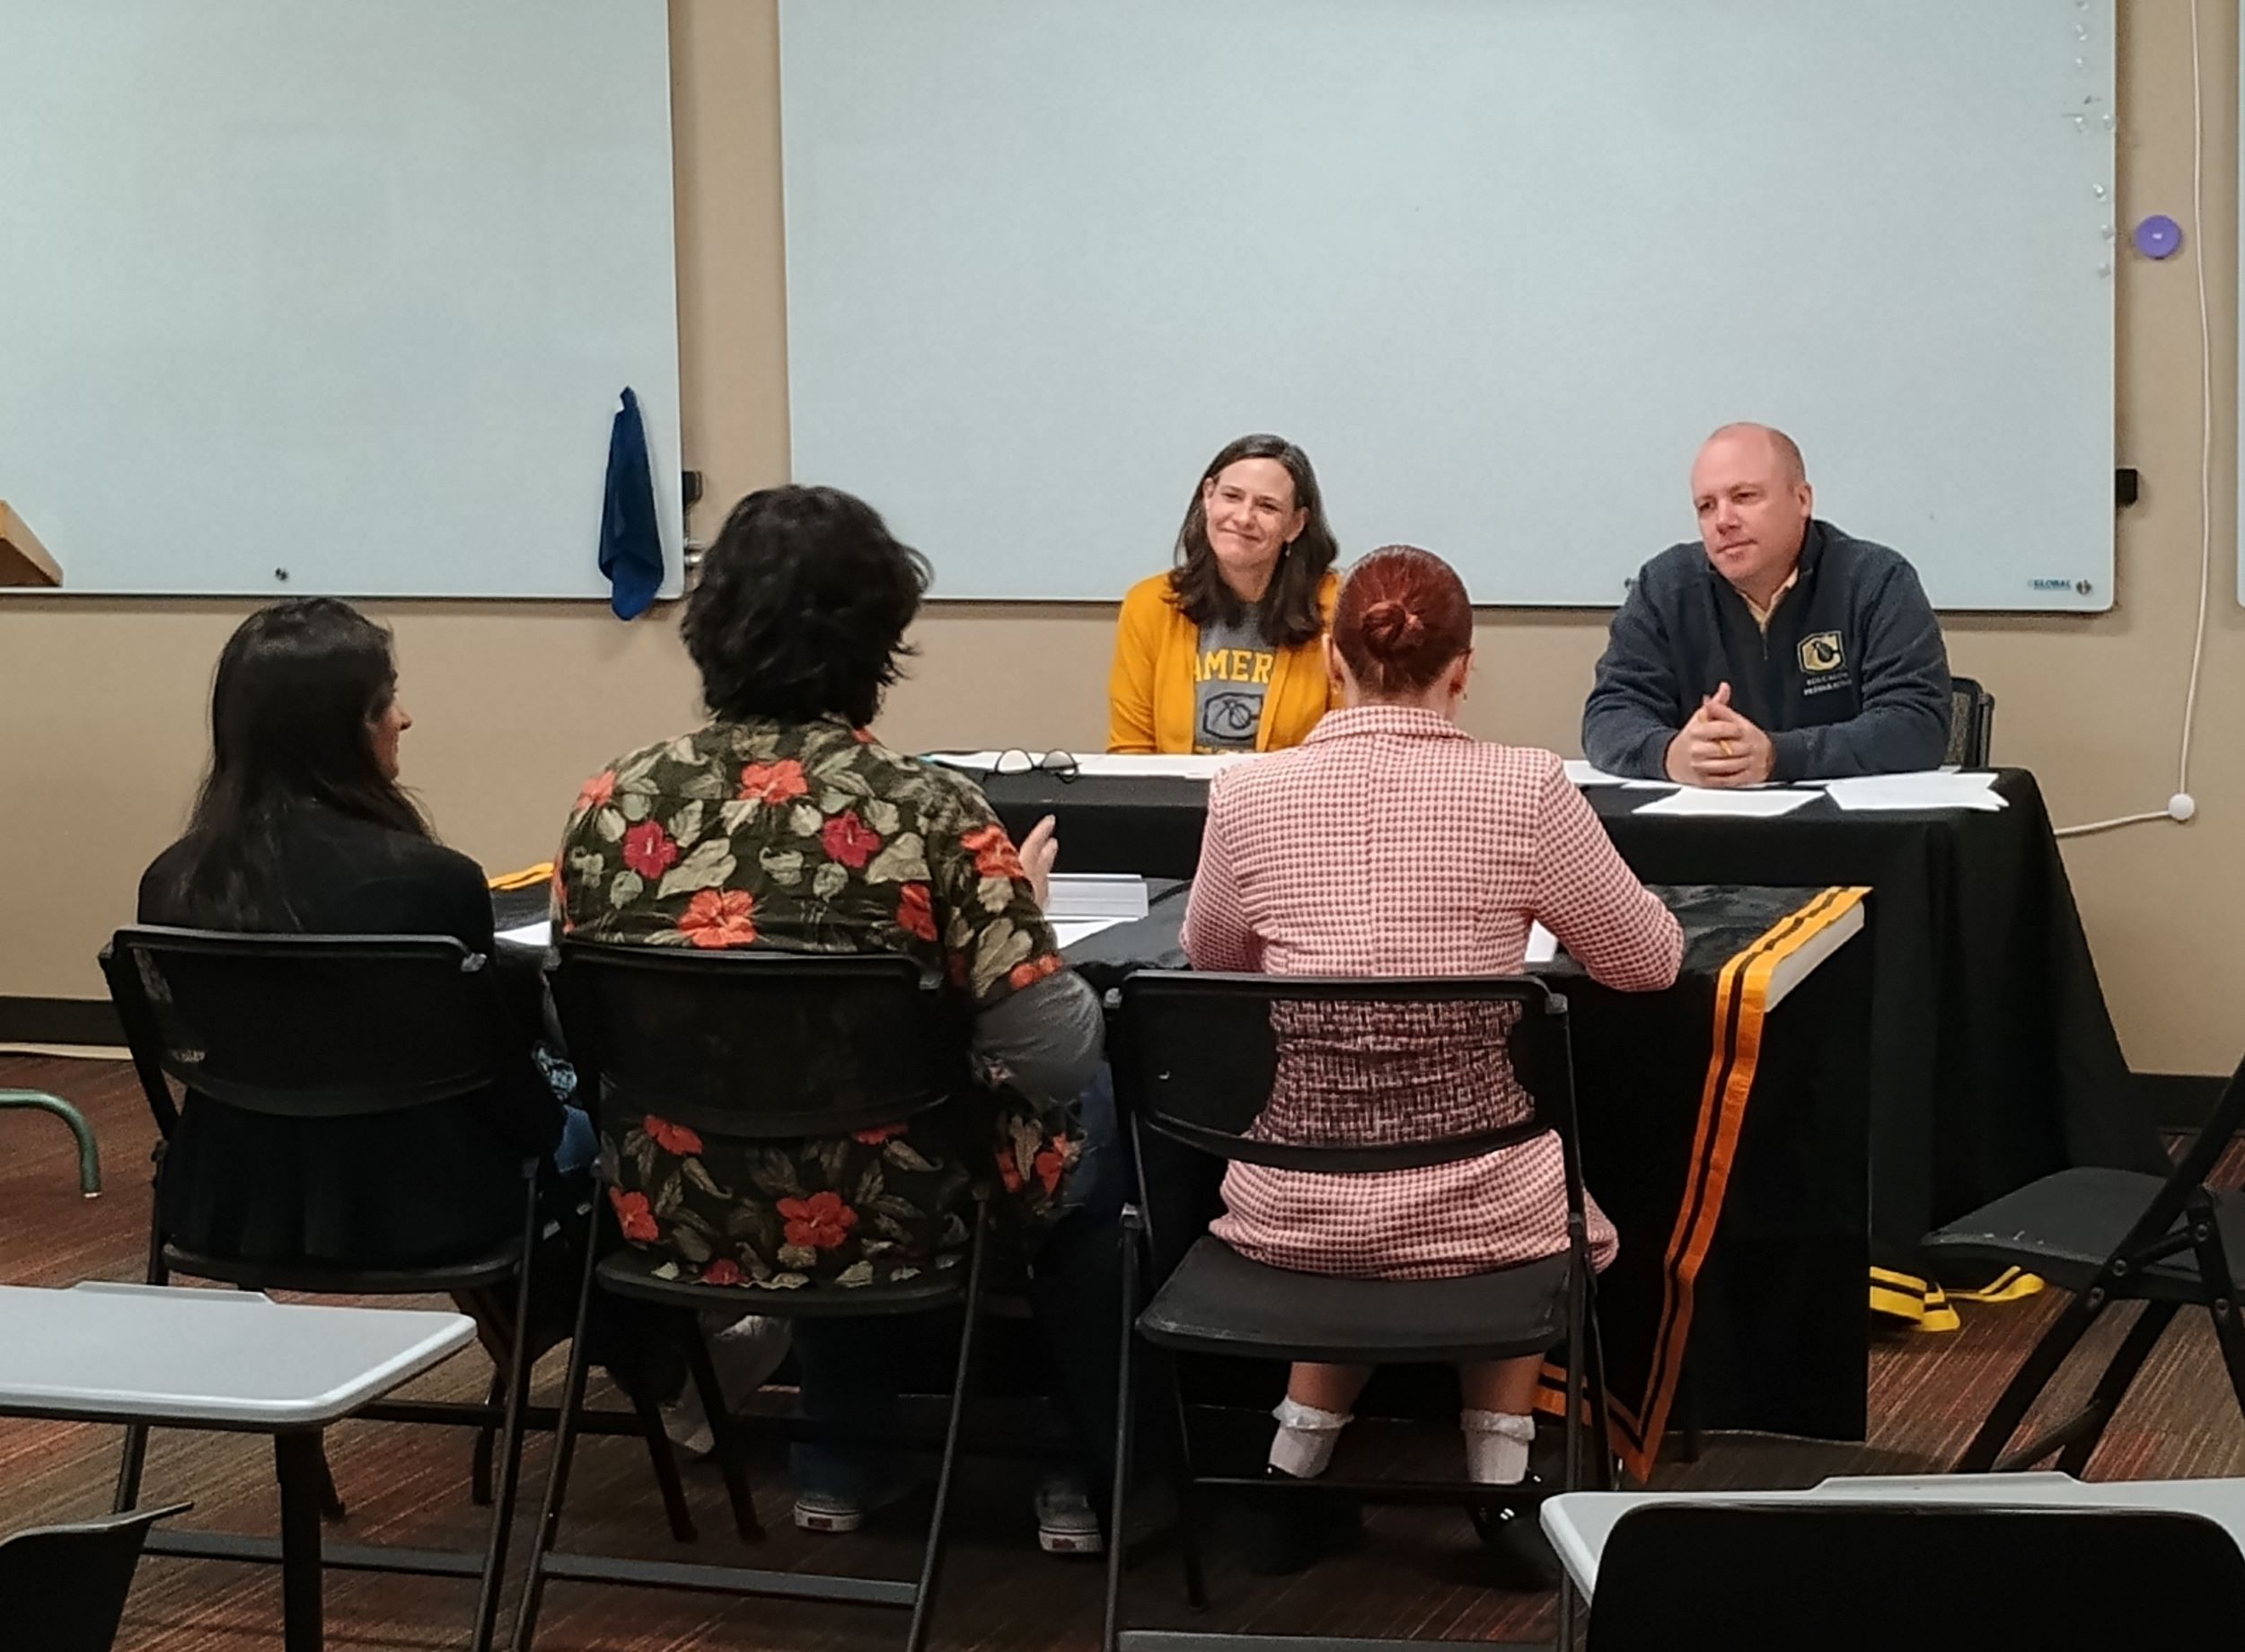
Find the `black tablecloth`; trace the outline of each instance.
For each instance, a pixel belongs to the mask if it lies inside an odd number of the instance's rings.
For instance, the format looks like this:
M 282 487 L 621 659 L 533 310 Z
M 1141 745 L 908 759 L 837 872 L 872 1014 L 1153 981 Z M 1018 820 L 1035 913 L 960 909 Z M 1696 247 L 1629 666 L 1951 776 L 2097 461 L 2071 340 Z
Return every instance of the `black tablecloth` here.
M 1823 796 L 1788 814 L 1764 820 L 1638 814 L 1660 793 L 1598 786 L 1586 792 L 1629 865 L 1649 883 L 1871 887 L 1870 1200 L 1875 1264 L 1897 1289 L 1919 1282 L 1915 1243 L 1924 1233 L 2041 1174 L 2073 1164 L 2163 1170 L 2166 1160 L 2115 1036 L 2044 804 L 2031 774 L 2004 769 L 1995 780 L 2006 810 L 1846 813 Z M 1204 781 L 1030 774 L 985 778 L 989 798 L 1017 837 L 1045 813 L 1056 816 L 1064 867 L 1189 877 L 1196 863 L 1207 795 Z
M 1867 1329 L 1861 1292 L 1869 1246 L 1864 1191 L 1868 1140 L 1864 1050 L 1868 950 L 1860 939 L 1841 945 L 1768 1014 L 1765 975 L 1779 960 L 1846 915 L 1860 899 L 1853 891 L 1692 886 L 1658 889 L 1685 926 L 1687 949 L 1677 985 L 1664 993 L 1625 994 L 1598 986 L 1565 953 L 1536 971 L 1565 989 L 1572 1014 L 1586 1182 L 1622 1237 L 1617 1261 L 1601 1280 L 1599 1307 L 1620 1447 L 1635 1472 L 1647 1472 L 1679 1402 L 1688 1341 L 1691 1418 L 1701 1425 L 1859 1439 L 1866 1425 Z M 1181 1224 L 1155 1223 L 1157 1278 L 1173 1265 L 1217 1211 L 1220 1165 L 1153 1137 L 1142 1168 L 1158 1206 L 1184 1214 Z M 1069 949 L 1070 962 L 1096 987 L 1112 988 L 1133 967 L 1183 967 L 1177 936 L 1186 890 L 1158 890 L 1146 920 L 1115 927 Z M 1268 1368 L 1198 1374 L 1196 1394 L 1271 1402 L 1278 1377 Z M 1424 1410 L 1423 1384 L 1389 1375 L 1367 1400 L 1370 1409 Z M 1545 1397 L 1556 1410 L 1561 1386 L 1553 1371 Z

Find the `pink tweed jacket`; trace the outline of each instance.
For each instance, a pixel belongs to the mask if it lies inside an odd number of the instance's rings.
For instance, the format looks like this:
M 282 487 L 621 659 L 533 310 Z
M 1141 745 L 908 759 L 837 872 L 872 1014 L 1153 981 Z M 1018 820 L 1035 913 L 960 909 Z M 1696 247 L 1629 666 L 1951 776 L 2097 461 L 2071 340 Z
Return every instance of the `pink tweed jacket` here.
M 1184 930 L 1184 947 L 1195 968 L 1289 975 L 1492 975 L 1520 973 L 1531 920 L 1539 918 L 1598 981 L 1625 990 L 1658 990 L 1674 982 L 1683 951 L 1678 922 L 1633 875 L 1554 753 L 1480 742 L 1432 711 L 1375 706 L 1329 712 L 1301 747 L 1223 771 L 1212 785 L 1204 841 Z M 1222 1185 L 1227 1211 L 1212 1231 L 1250 1259 L 1294 1270 L 1348 1276 L 1432 1279 L 1488 1270 L 1554 1253 L 1565 1245 L 1563 1164 L 1556 1137 L 1549 1136 L 1451 1164 L 1374 1174 L 1331 1175 L 1233 1164 Z M 1415 1140 L 1523 1117 L 1528 1101 L 1501 1055 L 1506 1021 L 1461 1027 L 1455 1011 L 1429 1007 L 1401 1026 L 1394 1010 L 1360 1027 L 1345 1012 L 1282 1034 L 1278 1083 L 1256 1128 L 1280 1139 Z M 1597 1265 L 1606 1267 L 1617 1245 L 1612 1225 L 1593 1204 L 1589 1223 Z

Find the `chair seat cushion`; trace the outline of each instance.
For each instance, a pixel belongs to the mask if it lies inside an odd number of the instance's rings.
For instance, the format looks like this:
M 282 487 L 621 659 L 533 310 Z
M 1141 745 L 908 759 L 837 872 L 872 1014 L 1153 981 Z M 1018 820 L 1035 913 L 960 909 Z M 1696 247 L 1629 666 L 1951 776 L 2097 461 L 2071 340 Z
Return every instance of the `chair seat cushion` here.
M 1250 1261 L 1211 1235 L 1195 1243 L 1138 1321 L 1140 1332 L 1156 1344 L 1177 1349 L 1272 1358 L 1369 1363 L 1495 1358 L 1544 1353 L 1563 1341 L 1569 1261 L 1565 1253 L 1493 1272 L 1433 1279 L 1354 1279 L 1295 1272 Z
M 2162 1177 L 2115 1168 L 2073 1168 L 2038 1180 L 1926 1236 L 1921 1246 L 1930 1258 L 2012 1265 L 2040 1274 L 2062 1289 L 2084 1290 L 2165 1184 Z M 2121 1295 L 2195 1302 L 2201 1296 L 2196 1257 L 2185 1252 L 2161 1262 Z M 2214 1198 L 2219 1228 L 2234 1279 L 2245 1265 L 2245 1195 L 2217 1191 Z
M 663 1277 L 658 1270 L 674 1266 L 676 1258 L 666 1252 L 630 1248 L 603 1258 L 596 1269 L 600 1287 L 617 1295 L 701 1311 L 730 1308 L 741 1313 L 785 1317 L 848 1317 L 929 1312 L 963 1302 L 969 1271 L 964 1258 L 949 1269 L 934 1270 L 902 1283 L 859 1287 L 807 1286 L 795 1289 L 761 1288 L 753 1286 L 710 1285 L 695 1280 Z

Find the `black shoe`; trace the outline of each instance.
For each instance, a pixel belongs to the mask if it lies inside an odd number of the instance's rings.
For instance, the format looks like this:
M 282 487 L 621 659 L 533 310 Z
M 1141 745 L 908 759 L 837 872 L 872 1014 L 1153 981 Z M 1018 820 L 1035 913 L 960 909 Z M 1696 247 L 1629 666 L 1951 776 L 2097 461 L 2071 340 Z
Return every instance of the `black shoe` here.
M 1536 1508 L 1475 1507 L 1471 1512 L 1473 1522 L 1492 1560 L 1489 1580 L 1492 1586 L 1516 1592 L 1540 1593 L 1558 1589 L 1563 1578 L 1563 1564 L 1542 1528 Z
M 1346 1494 L 1290 1490 L 1247 1494 L 1244 1508 L 1242 1562 L 1250 1573 L 1263 1577 L 1298 1575 L 1322 1558 L 1354 1546 L 1361 1535 L 1361 1503 Z M 1277 1469 L 1266 1469 L 1266 1476 L 1274 1481 L 1292 1481 Z

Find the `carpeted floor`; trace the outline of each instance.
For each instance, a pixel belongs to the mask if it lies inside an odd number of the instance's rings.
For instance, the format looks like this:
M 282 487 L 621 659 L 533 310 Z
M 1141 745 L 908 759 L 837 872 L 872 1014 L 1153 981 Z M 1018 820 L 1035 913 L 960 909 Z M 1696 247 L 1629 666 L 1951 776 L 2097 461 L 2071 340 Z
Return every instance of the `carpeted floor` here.
M 1223 1551 L 1211 1557 L 1212 1610 L 1193 1626 L 1280 1632 L 1507 1640 L 1549 1638 L 1550 1599 L 1485 1587 L 1483 1557 L 1461 1515 L 1391 1508 L 1371 1514 L 1363 1547 L 1289 1580 L 1255 1579 Z M 0 1282 L 53 1284 L 137 1277 L 147 1219 L 146 1153 L 153 1129 L 124 1064 L 0 1055 L 0 1085 L 54 1090 L 80 1103 L 100 1131 L 107 1193 L 82 1200 L 69 1136 L 56 1120 L 18 1111 L 0 1113 Z M 1965 1328 L 1950 1336 L 1897 1332 L 1878 1343 L 1871 1368 L 1871 1439 L 1855 1446 L 1737 1435 L 1710 1437 L 1700 1462 L 1663 1468 L 1661 1486 L 1787 1488 L 1835 1473 L 1938 1471 L 1951 1459 L 2059 1300 L 2048 1294 L 2012 1305 L 1963 1305 Z M 1021 1466 L 976 1464 L 968 1479 L 934 1641 L 999 1652 L 1094 1647 L 1099 1621 L 1099 1568 L 1037 1552 Z M 540 1648 L 885 1648 L 902 1639 L 899 1614 L 561 1585 L 550 1589 L 537 1639 Z M 2150 1364 L 2091 1469 L 2093 1479 L 2245 1474 L 2245 1432 L 2202 1317 L 2179 1322 Z M 350 1423 L 330 1436 L 332 1466 L 350 1511 L 337 1540 L 468 1547 L 481 1541 L 480 1514 L 466 1498 L 466 1436 L 447 1430 Z M 143 1563 L 119 1647 L 169 1652 L 246 1652 L 279 1647 L 277 1576 L 262 1569 L 154 1558 Z M 0 1530 L 105 1509 L 120 1434 L 114 1428 L 0 1419 Z M 253 1436 L 159 1434 L 146 1474 L 146 1499 L 194 1498 L 194 1525 L 271 1531 L 277 1514 L 268 1446 Z M 327 1585 L 330 1646 L 386 1652 L 463 1645 L 474 1586 L 459 1581 L 331 1573 Z M 573 1545 L 656 1558 L 675 1558 L 637 1443 L 614 1438 L 587 1443 L 573 1479 L 567 1533 Z M 776 1457 L 759 1472 L 760 1508 L 774 1535 L 750 1563 L 906 1575 L 918 1560 L 913 1509 L 859 1539 L 806 1539 L 792 1531 Z M 1155 1551 L 1132 1573 L 1132 1621 L 1186 1623 L 1172 1556 Z M 738 1556 L 714 1473 L 697 1468 L 688 1484 L 710 1558 Z M 473 1397 L 489 1368 L 472 1353 L 424 1379 L 412 1392 Z M 546 1459 L 533 1438 L 524 1490 L 533 1507 Z M 545 1395 L 559 1388 L 558 1360 L 539 1376 Z

